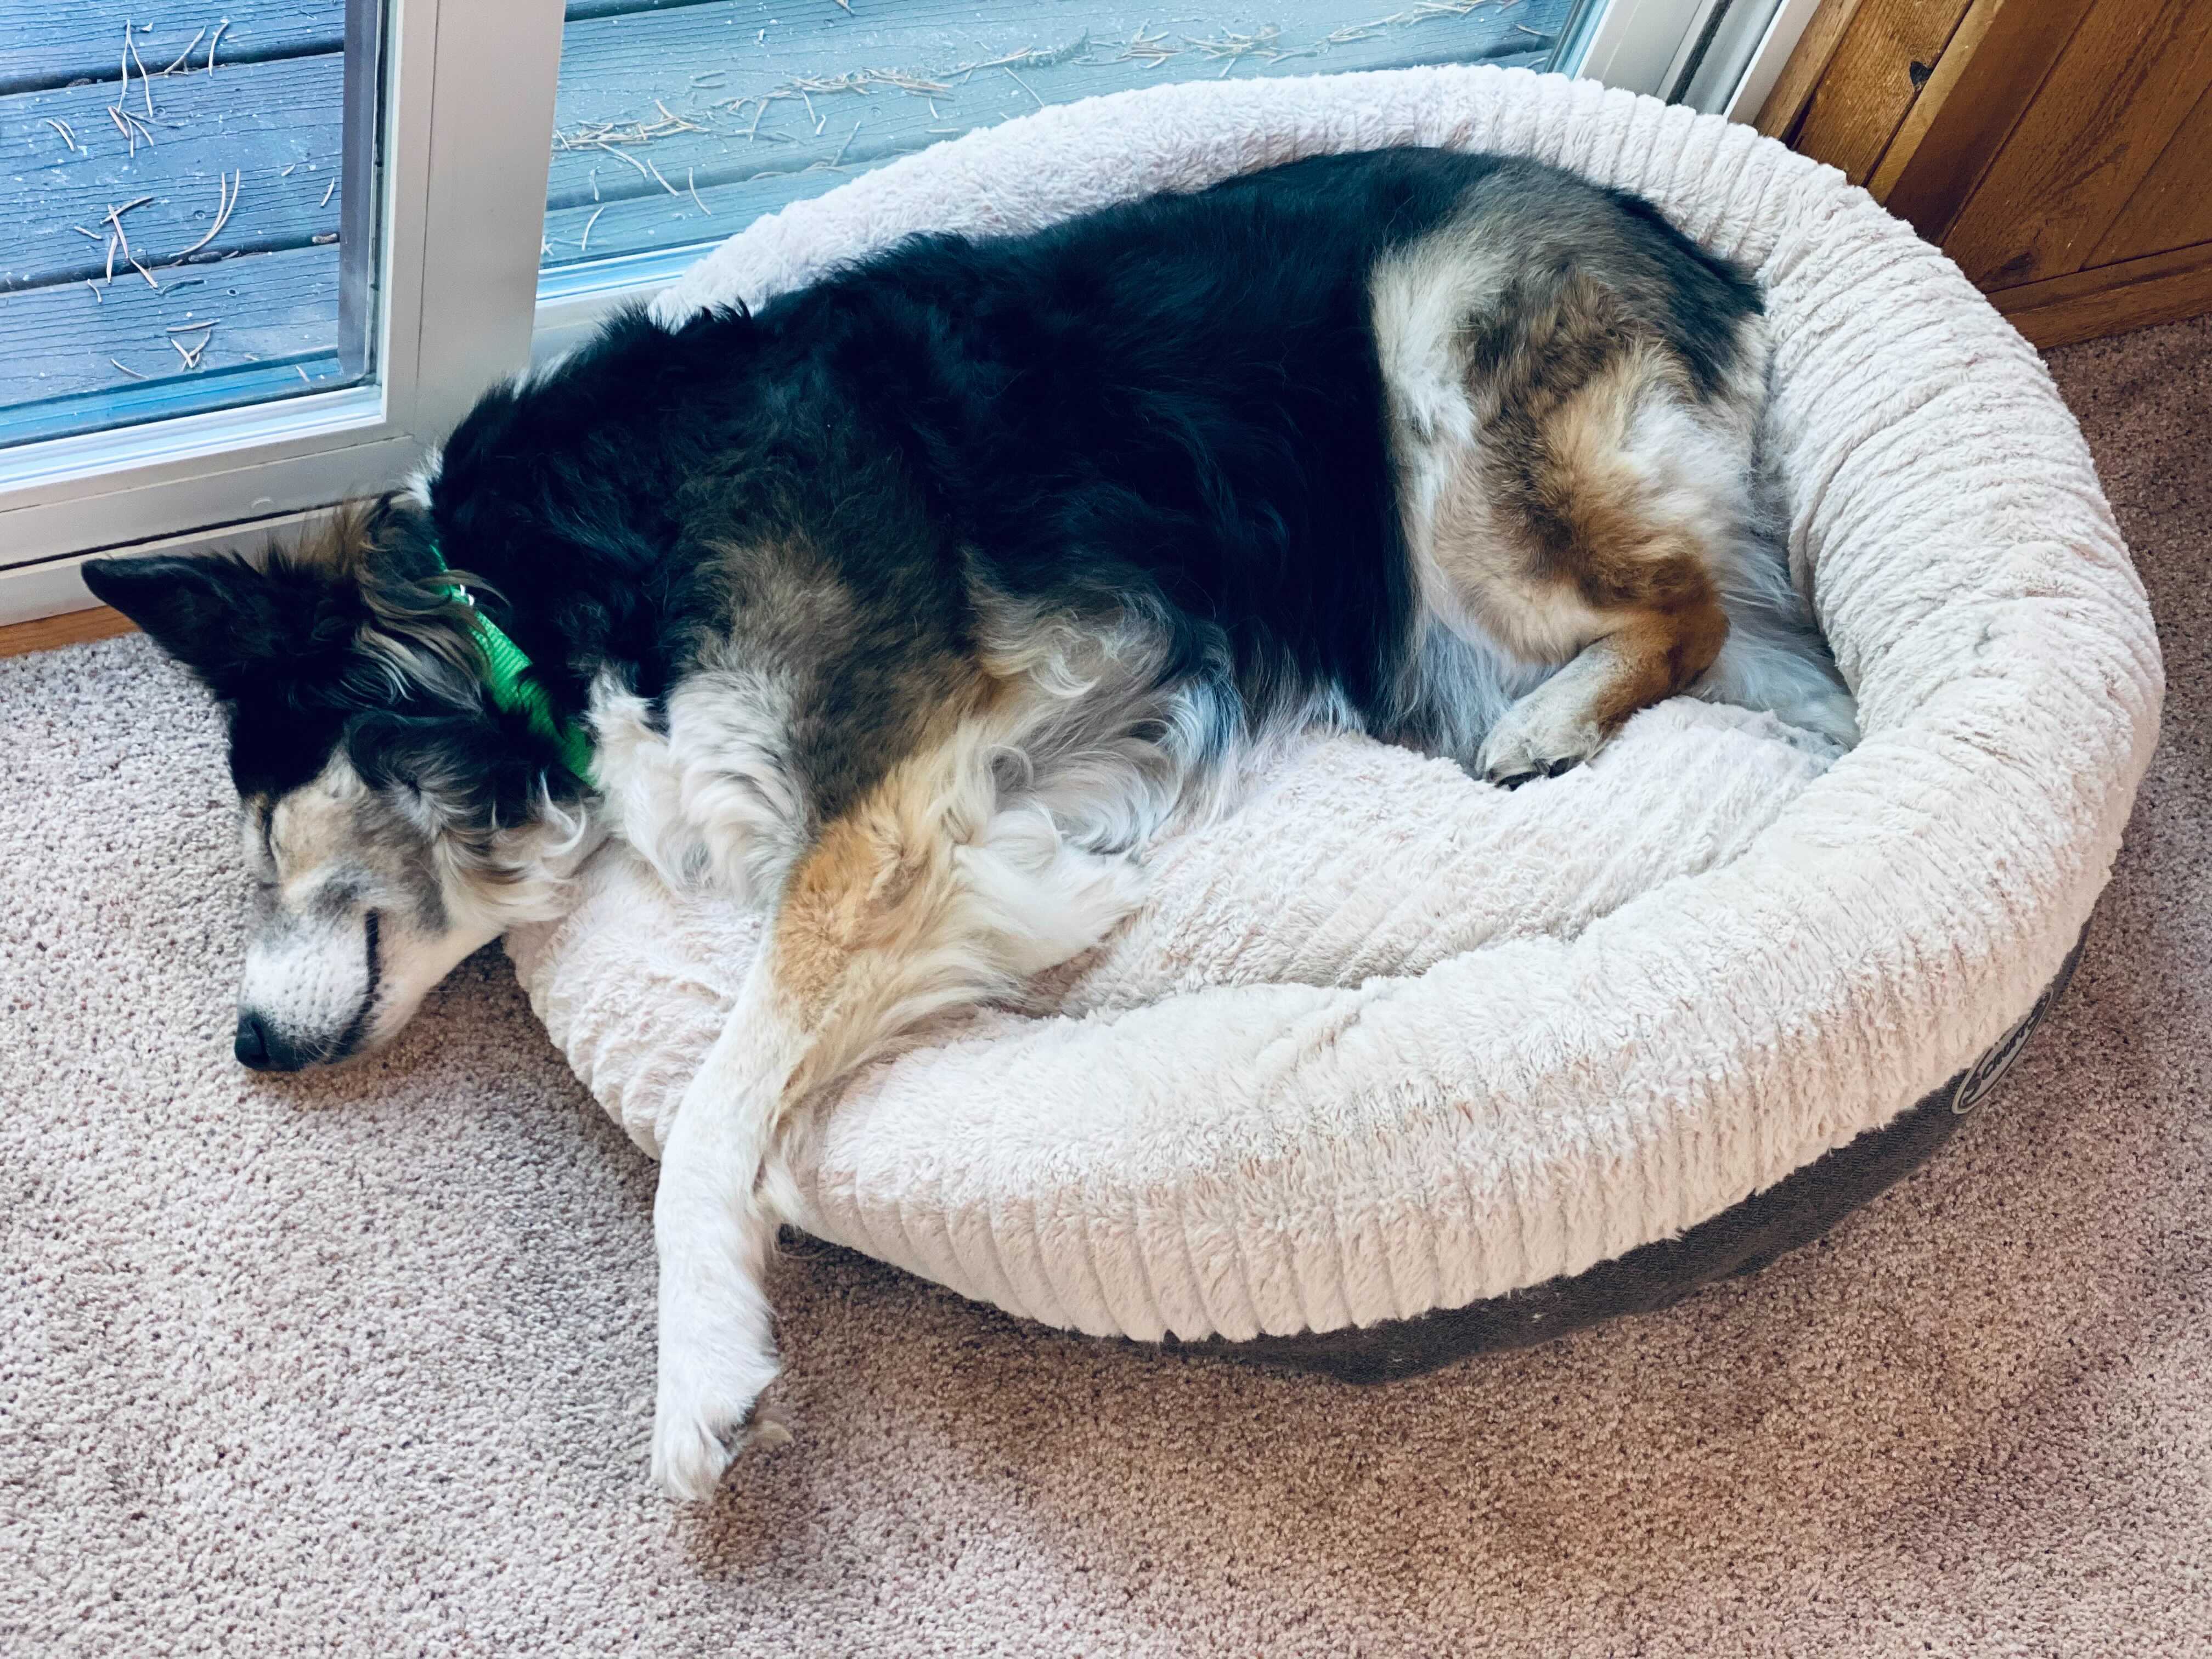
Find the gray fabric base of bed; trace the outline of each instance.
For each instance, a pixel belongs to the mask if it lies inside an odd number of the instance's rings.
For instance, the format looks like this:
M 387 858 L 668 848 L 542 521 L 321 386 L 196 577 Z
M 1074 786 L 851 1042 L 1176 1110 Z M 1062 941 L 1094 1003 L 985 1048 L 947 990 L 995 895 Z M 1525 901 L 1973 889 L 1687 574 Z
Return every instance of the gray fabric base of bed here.
M 1949 1140 L 1965 1115 L 1984 1101 L 2070 981 L 2086 940 L 2086 931 L 2028 1013 L 1974 1062 L 1891 1121 L 1800 1168 L 1784 1181 L 1672 1238 L 1652 1242 L 1582 1273 L 1455 1309 L 1365 1327 L 1292 1335 L 1164 1343 L 1163 1346 L 1328 1375 L 1352 1383 L 1379 1383 L 1414 1376 L 1481 1353 L 1535 1346 L 1617 1316 L 1659 1311 L 1723 1279 L 1747 1275 L 1823 1236 L 1848 1215 L 1918 1169 Z

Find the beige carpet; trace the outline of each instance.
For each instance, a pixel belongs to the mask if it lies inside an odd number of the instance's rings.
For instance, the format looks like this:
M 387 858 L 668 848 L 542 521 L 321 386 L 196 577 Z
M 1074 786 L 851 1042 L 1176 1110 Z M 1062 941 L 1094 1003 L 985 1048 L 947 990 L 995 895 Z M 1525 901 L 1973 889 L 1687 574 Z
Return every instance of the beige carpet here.
M 252 1079 L 228 1057 L 240 881 L 213 713 L 136 637 L 0 664 L 0 1652 L 14 1655 L 594 1654 L 2212 1654 L 2212 850 L 2206 716 L 2212 709 L 2212 319 L 2070 350 L 2057 362 L 2159 607 L 2172 684 L 2166 738 L 2075 988 L 2001 1090 L 1933 1166 L 1811 1249 L 1672 1312 L 1377 1393 L 1070 1339 L 1020 1325 L 858 1258 L 810 1248 L 778 1267 L 796 1445 L 744 1464 L 711 1512 L 672 1510 L 644 1482 L 652 1363 L 651 1170 L 568 1078 L 495 953 L 468 963 L 392 1054 L 356 1072 L 302 1083 Z

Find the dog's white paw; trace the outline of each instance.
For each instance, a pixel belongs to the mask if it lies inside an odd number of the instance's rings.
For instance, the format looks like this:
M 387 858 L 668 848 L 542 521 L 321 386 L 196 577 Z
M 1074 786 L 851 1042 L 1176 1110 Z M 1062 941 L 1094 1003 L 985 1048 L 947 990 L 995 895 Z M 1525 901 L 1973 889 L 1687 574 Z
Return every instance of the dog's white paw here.
M 1588 714 L 1586 702 L 1578 696 L 1547 693 L 1559 683 L 1555 679 L 1521 699 L 1503 714 L 1486 736 L 1478 753 L 1476 770 L 1487 781 L 1511 789 L 1538 776 L 1556 776 L 1589 758 L 1605 744 L 1606 733 Z
M 678 1338 L 672 1353 L 669 1339 L 664 1335 L 651 1453 L 651 1474 L 654 1483 L 672 1498 L 696 1502 L 710 1498 L 732 1461 L 748 1447 L 782 1444 L 791 1437 L 784 1424 L 761 1411 L 760 1397 L 781 1369 L 773 1352 L 760 1351 L 710 1358 Z

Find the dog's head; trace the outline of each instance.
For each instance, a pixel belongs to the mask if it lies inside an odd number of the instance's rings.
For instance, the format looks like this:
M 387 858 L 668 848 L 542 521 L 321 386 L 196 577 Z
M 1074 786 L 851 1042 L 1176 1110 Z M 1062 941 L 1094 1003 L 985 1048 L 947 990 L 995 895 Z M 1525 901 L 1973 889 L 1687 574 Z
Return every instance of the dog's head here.
M 240 799 L 242 846 L 254 883 L 235 1041 L 237 1059 L 255 1069 L 287 1070 L 346 1059 L 388 1041 L 452 967 L 517 921 L 557 914 L 585 833 L 577 784 L 523 715 L 495 706 L 486 690 L 471 611 L 453 594 L 416 503 L 392 497 L 346 512 L 301 545 L 256 562 L 238 556 L 93 559 L 83 570 L 92 592 L 130 617 L 214 691 L 228 716 L 230 772 Z

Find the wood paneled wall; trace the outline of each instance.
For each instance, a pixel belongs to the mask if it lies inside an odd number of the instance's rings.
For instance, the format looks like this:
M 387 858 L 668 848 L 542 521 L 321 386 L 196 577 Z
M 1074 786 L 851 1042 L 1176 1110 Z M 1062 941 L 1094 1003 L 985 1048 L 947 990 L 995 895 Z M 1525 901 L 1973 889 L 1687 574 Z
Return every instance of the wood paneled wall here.
M 1758 118 L 1759 128 L 1843 170 L 1938 245 L 2039 344 L 2054 345 L 2212 309 L 2212 0 L 1826 0 Z

